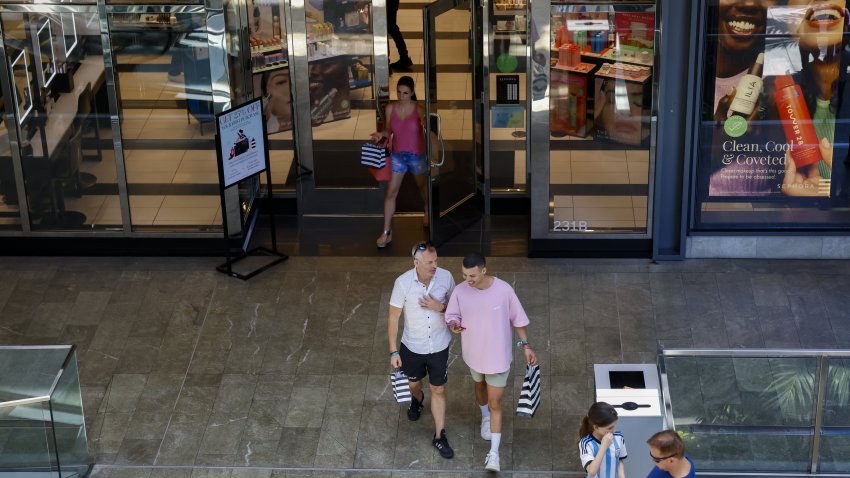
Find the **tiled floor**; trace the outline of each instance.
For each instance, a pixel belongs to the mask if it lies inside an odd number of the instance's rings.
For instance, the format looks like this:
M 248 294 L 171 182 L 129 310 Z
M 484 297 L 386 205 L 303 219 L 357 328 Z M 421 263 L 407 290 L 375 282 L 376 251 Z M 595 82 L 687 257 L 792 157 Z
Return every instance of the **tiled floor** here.
M 214 272 L 218 259 L 52 258 L 6 258 L 0 265 L 0 341 L 4 344 L 74 343 L 78 350 L 91 457 L 96 463 L 94 477 L 458 477 L 480 473 L 488 445 L 477 436 L 479 413 L 472 401 L 471 381 L 459 356 L 459 343 L 452 343 L 448 396 L 448 436 L 457 453 L 453 460 L 442 460 L 430 446 L 430 411 L 418 422 L 409 422 L 387 388 L 386 309 L 395 276 L 411 266 L 409 259 L 364 257 L 295 257 L 245 283 Z M 643 260 L 534 260 L 519 258 L 492 258 L 489 269 L 513 285 L 531 320 L 529 334 L 538 351 L 543 369 L 543 401 L 536 417 L 529 421 L 506 414 L 502 450 L 503 477 L 580 476 L 574 440 L 579 418 L 593 397 L 592 363 L 654 363 L 656 347 L 847 348 L 850 342 L 847 288 L 850 284 L 850 263 L 838 261 L 695 260 L 656 264 Z M 516 394 L 522 367 L 514 367 L 506 397 Z M 459 258 L 445 257 L 440 263 L 459 278 Z

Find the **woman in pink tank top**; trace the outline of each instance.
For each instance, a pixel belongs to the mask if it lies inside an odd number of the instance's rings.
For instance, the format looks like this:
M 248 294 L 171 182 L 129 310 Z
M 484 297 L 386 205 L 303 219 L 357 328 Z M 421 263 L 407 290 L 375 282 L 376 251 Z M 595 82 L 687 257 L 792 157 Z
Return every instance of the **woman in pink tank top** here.
M 382 233 L 376 241 L 377 248 L 385 248 L 392 241 L 392 220 L 396 207 L 396 200 L 404 175 L 408 172 L 412 173 L 425 205 L 423 225 L 428 226 L 427 174 L 429 170 L 426 154 L 423 129 L 425 112 L 416 100 L 414 80 L 408 76 L 403 76 L 397 81 L 397 100 L 387 105 L 385 113 L 386 127 L 384 131 L 372 133 L 372 139 L 377 142 L 388 140 L 390 145 L 392 177 L 387 186 L 384 203 L 384 225 Z

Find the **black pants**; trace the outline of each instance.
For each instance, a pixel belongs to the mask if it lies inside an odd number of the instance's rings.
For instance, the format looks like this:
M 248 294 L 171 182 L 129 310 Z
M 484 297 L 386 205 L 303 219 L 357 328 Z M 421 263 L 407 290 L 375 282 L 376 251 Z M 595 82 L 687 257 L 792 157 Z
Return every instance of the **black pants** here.
M 400 0 L 387 0 L 387 23 L 388 31 L 394 42 L 399 53 L 401 59 L 408 58 L 408 51 L 402 34 L 397 24 L 397 15 L 398 13 Z

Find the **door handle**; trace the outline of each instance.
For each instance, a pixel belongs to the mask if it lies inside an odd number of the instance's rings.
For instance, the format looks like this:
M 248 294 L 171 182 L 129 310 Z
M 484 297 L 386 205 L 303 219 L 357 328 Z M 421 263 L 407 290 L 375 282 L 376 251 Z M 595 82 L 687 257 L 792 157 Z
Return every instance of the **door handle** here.
M 430 165 L 432 167 L 440 167 L 444 164 L 445 160 L 445 149 L 444 140 L 442 135 L 441 122 L 441 116 L 437 113 L 430 113 L 431 119 L 436 121 L 436 129 L 438 138 L 440 145 L 440 162 L 438 163 L 431 162 Z

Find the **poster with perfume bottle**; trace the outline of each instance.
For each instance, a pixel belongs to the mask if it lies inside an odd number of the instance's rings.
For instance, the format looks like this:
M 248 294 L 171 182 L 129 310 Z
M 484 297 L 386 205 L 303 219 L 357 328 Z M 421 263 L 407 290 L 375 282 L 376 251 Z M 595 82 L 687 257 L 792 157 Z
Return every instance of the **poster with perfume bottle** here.
M 345 55 L 311 61 L 309 65 L 309 81 L 311 108 L 310 113 L 312 126 L 317 126 L 329 122 L 349 118 L 351 114 L 349 72 L 351 56 Z
M 718 6 L 719 13 L 714 88 L 705 92 L 713 97 L 710 121 L 703 121 L 703 155 L 709 156 L 709 164 L 703 166 L 702 175 L 708 177 L 708 197 L 743 197 L 784 201 L 792 197 L 824 198 L 833 195 L 833 162 L 836 120 L 841 111 L 838 89 L 848 65 L 843 46 L 847 41 L 845 0 L 826 4 L 812 1 L 790 0 L 786 6 L 770 0 L 760 0 L 745 9 L 736 7 L 735 2 Z

